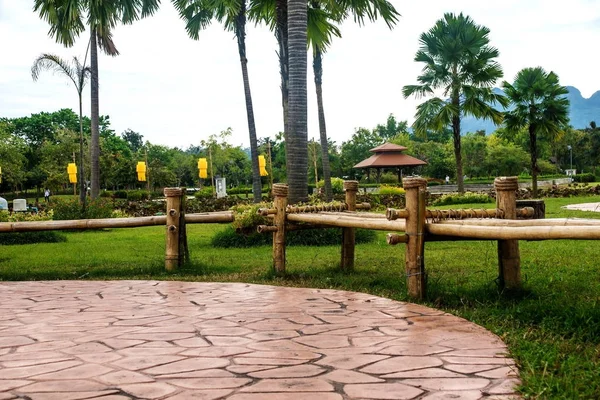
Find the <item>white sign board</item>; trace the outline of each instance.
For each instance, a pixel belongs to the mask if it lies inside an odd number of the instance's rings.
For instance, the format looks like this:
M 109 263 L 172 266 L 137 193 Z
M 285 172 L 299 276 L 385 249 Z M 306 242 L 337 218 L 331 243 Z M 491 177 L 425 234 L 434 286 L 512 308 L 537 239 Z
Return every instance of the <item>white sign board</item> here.
M 216 190 L 217 198 L 227 197 L 226 188 L 226 178 L 215 178 Z

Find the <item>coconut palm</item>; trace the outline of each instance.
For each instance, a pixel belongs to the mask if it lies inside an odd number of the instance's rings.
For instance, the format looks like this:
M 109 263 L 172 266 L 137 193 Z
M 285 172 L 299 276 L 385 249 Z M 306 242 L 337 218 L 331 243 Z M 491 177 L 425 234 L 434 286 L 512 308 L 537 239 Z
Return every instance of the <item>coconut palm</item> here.
M 49 70 L 67 77 L 71 80 L 77 91 L 79 104 L 80 152 L 79 180 L 80 182 L 80 202 L 85 209 L 86 193 L 84 167 L 83 115 L 82 108 L 82 93 L 90 74 L 90 68 L 85 66 L 85 60 L 83 66 L 79 61 L 77 57 L 73 57 L 73 61 L 70 63 L 56 55 L 44 53 L 35 60 L 31 69 L 32 78 L 36 82 L 42 70 Z
M 308 173 L 307 118 L 307 0 L 288 0 L 288 46 L 289 68 L 289 90 L 288 131 L 286 139 L 286 161 L 287 179 L 289 187 L 288 198 L 289 202 L 293 204 L 308 199 Z
M 559 84 L 558 76 L 552 71 L 548 73 L 541 67 L 523 69 L 517 73 L 513 85 L 504 80 L 502 86 L 508 99 L 514 107 L 505 114 L 504 122 L 509 132 L 516 132 L 520 129 L 527 127 L 529 135 L 531 163 L 532 186 L 533 196 L 537 197 L 537 178 L 539 170 L 537 163 L 537 136 L 543 136 L 551 138 L 560 132 L 561 128 L 568 123 L 569 119 L 568 115 L 569 101 L 565 96 L 568 92 L 567 88 Z
M 313 69 L 317 100 L 319 128 L 322 154 L 322 163 L 325 193 L 327 201 L 331 201 L 333 197 L 331 182 L 331 173 L 325 115 L 322 94 L 323 56 L 330 45 L 333 36 L 342 37 L 336 24 L 351 16 L 360 24 L 364 23 L 365 17 L 374 22 L 380 15 L 391 30 L 399 18 L 399 14 L 391 3 L 386 0 L 341 0 L 336 1 L 326 0 L 311 0 L 309 4 L 308 23 L 308 34 L 309 44 L 313 50 Z
M 57 42 L 69 47 L 73 45 L 76 39 L 87 27 L 90 31 L 91 104 L 91 197 L 96 198 L 99 194 L 100 189 L 99 150 L 99 114 L 98 47 L 108 55 L 115 56 L 119 54 L 113 41 L 112 32 L 119 22 L 129 24 L 139 19 L 153 14 L 158 8 L 160 0 L 116 0 L 108 1 L 86 0 L 34 0 L 34 11 L 39 13 L 40 17 L 50 24 L 49 36 L 54 37 Z
M 192 39 L 199 40 L 199 31 L 210 25 L 213 19 L 224 24 L 225 29 L 234 32 L 237 40 L 243 79 L 249 134 L 252 164 L 253 192 L 254 202 L 261 202 L 262 185 L 258 161 L 257 137 L 254 116 L 251 92 L 249 81 L 246 50 L 246 23 L 247 1 L 243 0 L 172 0 L 175 7 L 186 24 L 186 30 Z
M 435 90 L 441 89 L 445 99 L 434 97 L 424 102 L 417 107 L 413 128 L 417 134 L 424 135 L 428 129 L 439 131 L 448 126 L 452 126 L 458 188 L 459 193 L 464 193 L 461 147 L 461 118 L 466 115 L 471 115 L 477 118 L 488 119 L 499 125 L 502 120 L 502 113 L 492 106 L 495 102 L 505 107 L 508 103 L 506 98 L 493 92 L 492 88 L 495 82 L 503 75 L 502 68 L 495 60 L 499 55 L 499 51 L 489 45 L 489 28 L 477 24 L 469 17 L 462 14 L 446 13 L 430 30 L 420 35 L 420 48 L 415 55 L 415 61 L 424 63 L 423 72 L 417 78 L 419 84 L 403 86 L 403 94 L 405 98 L 414 95 L 418 98 L 433 95 Z

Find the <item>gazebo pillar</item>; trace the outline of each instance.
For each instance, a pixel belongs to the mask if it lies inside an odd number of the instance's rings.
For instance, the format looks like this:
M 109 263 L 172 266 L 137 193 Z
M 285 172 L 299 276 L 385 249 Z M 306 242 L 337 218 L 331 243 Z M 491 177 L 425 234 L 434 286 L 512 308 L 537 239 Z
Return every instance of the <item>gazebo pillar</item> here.
M 377 179 L 376 183 L 379 184 L 380 184 L 381 176 L 381 168 L 377 168 Z

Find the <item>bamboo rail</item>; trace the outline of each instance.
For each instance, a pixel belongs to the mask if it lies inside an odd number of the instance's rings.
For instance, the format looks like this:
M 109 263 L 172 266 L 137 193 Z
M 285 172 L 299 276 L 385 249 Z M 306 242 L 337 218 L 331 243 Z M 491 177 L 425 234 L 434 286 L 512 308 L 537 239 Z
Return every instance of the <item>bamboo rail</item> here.
M 318 229 L 331 228 L 331 226 L 307 224 L 306 225 L 300 224 L 286 224 L 285 230 L 288 231 L 307 230 L 314 229 Z M 257 233 L 273 233 L 278 231 L 277 227 L 273 225 L 257 225 Z
M 426 224 L 426 232 L 433 235 L 450 236 L 462 238 L 485 240 L 557 240 L 565 239 L 576 240 L 596 240 L 600 239 L 600 226 L 596 225 L 590 226 L 579 225 L 575 226 L 523 226 L 519 227 L 509 226 L 479 226 L 452 224 Z
M 287 220 L 293 222 L 298 222 L 323 225 L 332 227 L 353 228 L 358 228 L 388 231 L 397 231 L 404 232 L 406 224 L 404 220 L 390 221 L 382 218 L 372 219 L 351 217 L 351 216 L 332 215 L 320 214 L 287 214 Z
M 497 208 L 493 209 L 469 209 L 459 209 L 433 210 L 427 209 L 424 216 L 428 219 L 438 220 L 453 219 L 458 220 L 472 218 L 492 218 L 501 219 L 505 217 L 503 210 Z M 405 209 L 392 209 L 390 208 L 386 210 L 386 216 L 388 220 L 405 219 L 408 217 L 408 211 Z M 524 207 L 516 210 L 516 216 L 522 218 L 530 218 L 534 216 L 534 209 L 531 207 Z
M 148 226 L 166 225 L 167 216 L 149 216 L 147 217 L 117 218 L 97 219 L 75 220 L 8 222 L 4 222 L 0 223 L 0 232 L 26 232 L 56 230 L 78 230 L 97 229 L 120 228 L 132 228 Z M 207 213 L 185 214 L 185 220 L 187 224 L 206 223 L 222 223 L 233 222 L 234 216 L 232 212 L 229 211 L 225 212 Z
M 453 220 L 446 220 L 436 221 L 435 224 L 454 225 L 485 226 L 506 227 L 528 227 L 551 226 L 561 227 L 562 226 L 600 226 L 600 220 L 594 220 L 575 218 L 555 218 L 553 219 L 525 220 L 509 220 L 491 219 L 487 220 L 475 219 Z
M 349 207 L 347 203 L 341 203 L 337 204 L 310 205 L 306 206 L 286 206 L 286 214 L 295 213 L 306 213 L 329 212 L 341 212 L 349 210 Z M 278 211 L 274 208 L 258 208 L 258 214 L 262 216 L 275 215 Z M 355 210 L 371 210 L 371 205 L 365 202 L 356 204 Z
M 386 235 L 386 240 L 387 244 L 392 245 L 396 245 L 402 243 L 407 243 L 408 241 L 408 237 L 407 235 L 403 235 L 390 233 Z

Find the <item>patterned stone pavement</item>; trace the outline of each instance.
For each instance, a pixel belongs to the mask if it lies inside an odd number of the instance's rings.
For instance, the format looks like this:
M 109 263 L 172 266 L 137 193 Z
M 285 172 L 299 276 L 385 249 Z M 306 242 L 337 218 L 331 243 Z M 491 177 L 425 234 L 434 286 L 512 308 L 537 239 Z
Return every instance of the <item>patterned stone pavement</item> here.
M 90 399 L 114 400 L 135 399 L 203 400 L 227 398 L 232 400 L 363 399 L 515 399 L 513 390 L 518 381 L 514 361 L 505 357 L 506 346 L 495 336 L 468 321 L 429 308 L 353 292 L 237 284 L 135 281 L 0 282 L 0 399 L 63 400 Z

